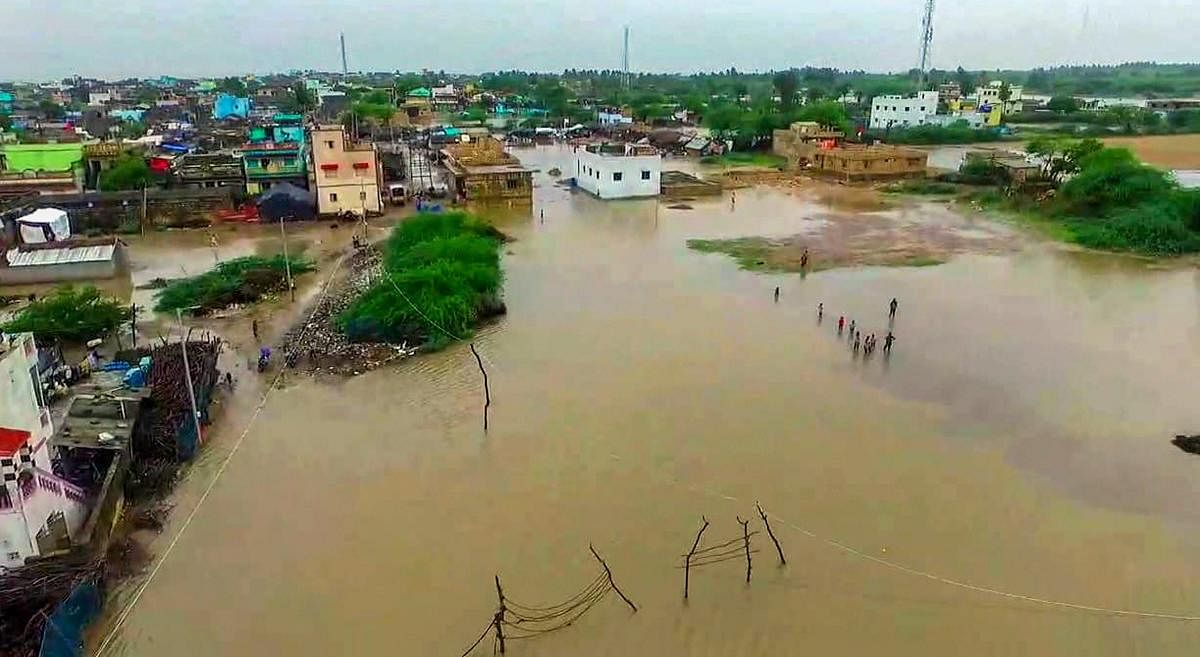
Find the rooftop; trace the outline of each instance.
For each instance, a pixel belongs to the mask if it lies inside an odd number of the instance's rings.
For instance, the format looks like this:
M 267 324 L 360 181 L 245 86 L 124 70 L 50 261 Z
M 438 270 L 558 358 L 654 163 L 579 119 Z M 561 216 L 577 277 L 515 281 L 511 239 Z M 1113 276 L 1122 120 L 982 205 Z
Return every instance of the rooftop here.
M 5 169 L 10 172 L 17 171 L 35 171 L 70 172 L 83 160 L 83 146 L 79 143 L 43 143 L 41 144 L 6 144 L 0 148 L 5 161 Z
M 105 245 L 75 246 L 41 249 L 9 249 L 6 254 L 8 266 L 13 267 L 57 265 L 61 264 L 108 261 L 113 259 L 116 251 L 115 242 Z
M 29 431 L 0 427 L 0 457 L 12 457 L 21 447 L 25 445 L 31 436 Z
M 141 398 L 135 395 L 118 397 L 106 395 L 80 395 L 73 399 L 67 413 L 60 422 L 60 428 L 52 440 L 53 445 L 61 447 L 79 447 L 124 450 L 129 445 L 135 425 L 141 411 Z

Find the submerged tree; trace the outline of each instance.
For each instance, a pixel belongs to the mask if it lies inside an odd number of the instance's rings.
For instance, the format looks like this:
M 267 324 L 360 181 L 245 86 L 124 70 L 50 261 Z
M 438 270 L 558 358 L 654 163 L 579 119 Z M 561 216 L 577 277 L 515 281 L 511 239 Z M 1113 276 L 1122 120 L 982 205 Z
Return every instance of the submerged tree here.
M 26 306 L 13 320 L 0 327 L 5 333 L 32 332 L 39 341 L 49 342 L 60 341 L 80 343 L 96 338 L 102 338 L 131 317 L 131 310 L 116 299 L 107 298 L 94 286 L 81 287 L 63 286 Z

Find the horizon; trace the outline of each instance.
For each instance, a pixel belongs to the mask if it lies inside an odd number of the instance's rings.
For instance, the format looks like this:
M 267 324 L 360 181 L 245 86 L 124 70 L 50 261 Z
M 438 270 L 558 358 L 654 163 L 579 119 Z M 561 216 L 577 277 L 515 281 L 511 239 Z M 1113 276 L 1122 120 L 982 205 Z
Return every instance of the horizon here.
M 486 4 L 451 0 L 435 11 L 409 0 L 378 0 L 365 9 L 344 0 L 315 1 L 304 7 L 281 0 L 264 0 L 244 7 L 225 0 L 199 0 L 164 11 L 153 0 L 127 0 L 116 7 L 102 0 L 51 0 L 8 8 L 9 23 L 25 27 L 0 41 L 0 79 L 26 81 L 60 80 L 73 75 L 107 80 L 152 77 L 215 78 L 246 75 L 248 71 L 341 70 L 338 32 L 345 32 L 351 71 L 446 70 L 469 76 L 492 70 L 558 73 L 564 70 L 620 70 L 623 26 L 630 26 L 630 70 L 634 73 L 687 75 L 735 68 L 745 72 L 765 72 L 805 66 L 882 74 L 904 72 L 919 66 L 921 0 L 861 0 L 851 21 L 810 0 L 780 8 L 767 0 L 747 0 L 736 7 L 710 2 L 647 4 L 617 0 L 602 8 L 564 8 L 546 0 L 498 0 Z M 931 66 L 940 70 L 1023 71 L 1039 67 L 1113 65 L 1128 62 L 1187 62 L 1196 57 L 1191 35 L 1200 31 L 1200 12 L 1179 12 L 1172 0 L 1146 0 L 1135 7 L 1117 0 L 1066 0 L 1047 6 L 1035 0 L 1016 0 L 1001 8 L 986 0 L 943 1 L 935 13 Z

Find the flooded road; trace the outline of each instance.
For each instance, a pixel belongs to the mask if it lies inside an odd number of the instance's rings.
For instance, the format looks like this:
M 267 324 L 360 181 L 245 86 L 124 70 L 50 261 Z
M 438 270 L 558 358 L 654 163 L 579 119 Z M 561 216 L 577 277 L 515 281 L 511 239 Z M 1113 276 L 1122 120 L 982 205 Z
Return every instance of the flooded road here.
M 803 190 L 739 189 L 734 210 L 726 199 L 689 201 L 693 210 L 670 210 L 654 201 L 603 202 L 559 188 L 538 173 L 534 215 L 494 219 L 517 240 L 505 247 L 507 317 L 482 331 L 475 343 L 489 362 L 493 402 L 490 432 L 481 431 L 482 383 L 465 344 L 343 382 L 298 381 L 276 391 L 106 655 L 459 655 L 480 634 L 494 613 L 497 572 L 509 597 L 530 605 L 549 605 L 570 597 L 596 576 L 592 542 L 640 612 L 611 596 L 569 629 L 508 645 L 509 654 L 527 656 L 877 654 L 900 655 L 1194 655 L 1200 645 L 1200 623 L 1094 613 L 987 594 L 888 566 L 876 559 L 982 587 L 1089 606 L 1199 616 L 1200 462 L 1167 442 L 1176 432 L 1197 431 L 1200 308 L 1195 270 L 1077 252 L 1024 237 L 1016 254 L 960 255 L 937 267 L 836 269 L 808 275 L 745 273 L 727 256 L 688 251 L 686 239 L 796 234 L 833 211 Z M 679 558 L 690 547 L 703 514 L 711 521 L 706 544 L 740 535 L 736 517 L 753 517 L 755 499 L 772 515 L 789 565 L 778 569 L 769 542 L 759 540 L 751 586 L 738 561 L 692 573 L 690 602 L 684 606 Z M 160 554 L 246 424 L 245 408 L 226 417 L 212 448 L 182 486 L 173 523 L 155 547 Z M 855 319 L 864 331 L 885 332 L 889 299 L 900 300 L 894 354 L 863 361 L 835 334 L 837 316 Z M 565 149 L 519 150 L 527 166 L 567 169 Z M 489 655 L 490 639 L 472 654 Z

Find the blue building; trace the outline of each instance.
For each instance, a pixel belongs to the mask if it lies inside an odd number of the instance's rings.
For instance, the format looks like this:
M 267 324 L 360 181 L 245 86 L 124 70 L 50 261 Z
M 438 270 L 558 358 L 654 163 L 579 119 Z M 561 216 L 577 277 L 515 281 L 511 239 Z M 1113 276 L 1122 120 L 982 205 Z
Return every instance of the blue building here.
M 222 93 L 217 98 L 214 104 L 213 114 L 213 118 L 219 120 L 224 120 L 234 118 L 241 119 L 245 119 L 249 116 L 252 106 L 251 99 L 242 97 L 236 97 L 229 94 Z

